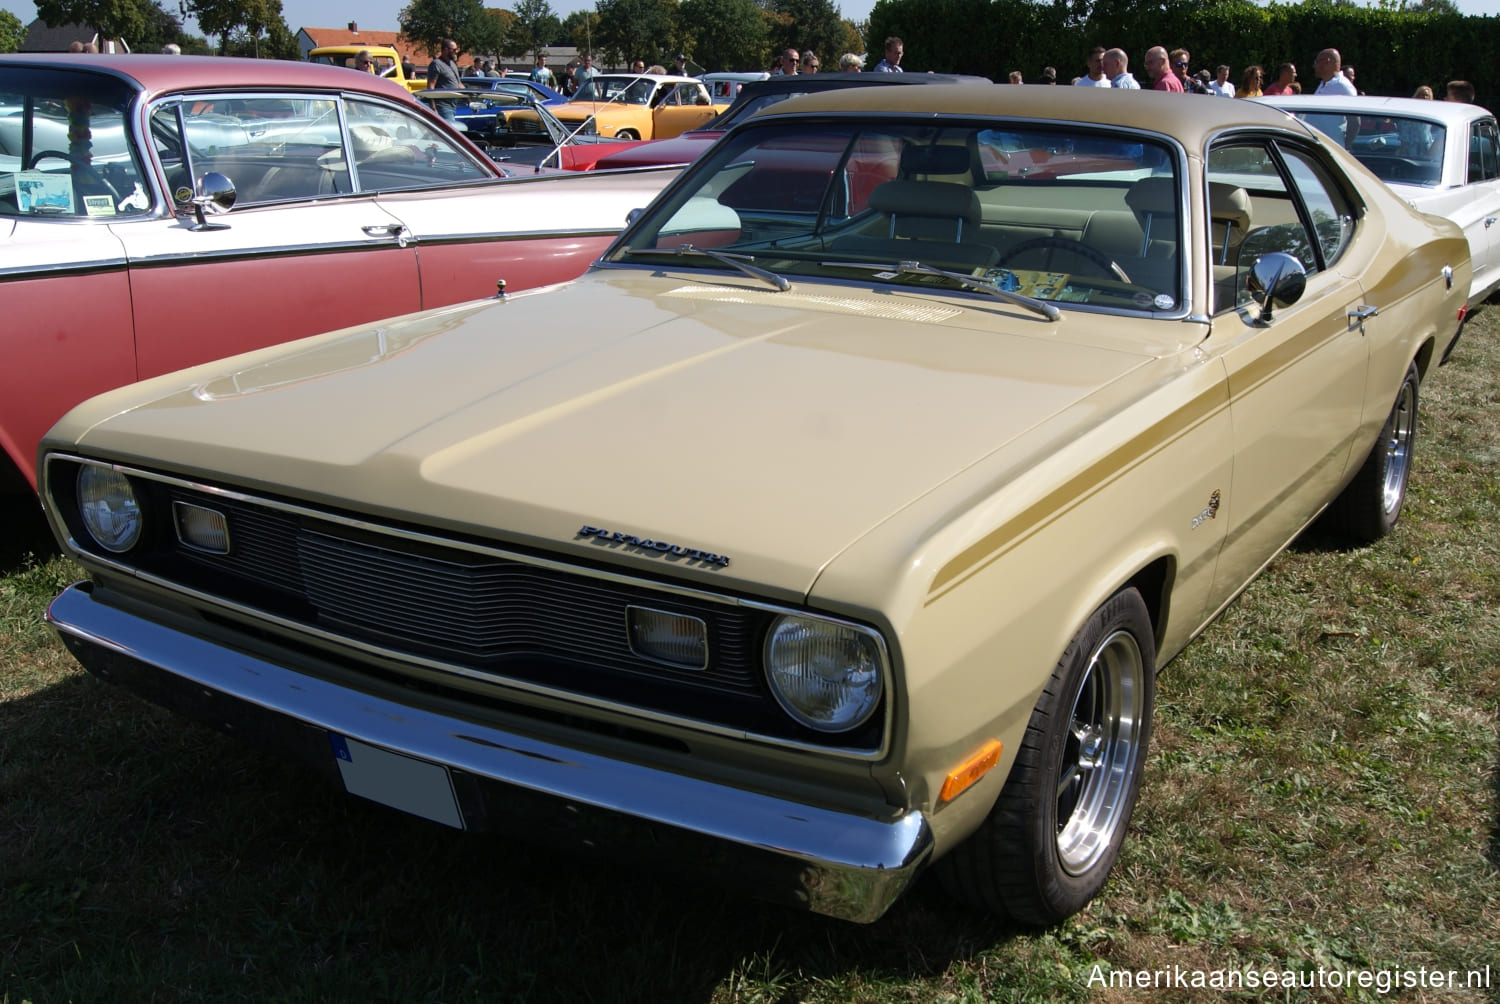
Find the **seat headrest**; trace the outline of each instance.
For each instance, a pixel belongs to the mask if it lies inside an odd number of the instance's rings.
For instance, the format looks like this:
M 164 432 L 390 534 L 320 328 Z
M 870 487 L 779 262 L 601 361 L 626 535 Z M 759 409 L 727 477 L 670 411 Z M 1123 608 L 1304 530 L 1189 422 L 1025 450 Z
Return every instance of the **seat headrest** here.
M 1158 215 L 1170 215 L 1176 213 L 1178 206 L 1174 179 L 1166 176 L 1154 176 L 1141 179 L 1132 184 L 1125 196 L 1126 205 L 1137 215 L 1153 214 Z
M 1250 221 L 1250 199 L 1245 189 L 1225 183 L 1209 182 L 1210 219 L 1217 221 L 1228 221 L 1236 228 L 1242 231 L 1248 230 Z
M 967 147 L 948 145 L 911 145 L 904 147 L 900 154 L 899 173 L 904 177 L 915 175 L 949 175 L 966 174 L 971 171 L 971 157 Z
M 869 200 L 870 208 L 887 215 L 951 218 L 977 225 L 982 221 L 982 208 L 974 191 L 966 186 L 952 182 L 897 180 L 881 183 L 871 193 Z

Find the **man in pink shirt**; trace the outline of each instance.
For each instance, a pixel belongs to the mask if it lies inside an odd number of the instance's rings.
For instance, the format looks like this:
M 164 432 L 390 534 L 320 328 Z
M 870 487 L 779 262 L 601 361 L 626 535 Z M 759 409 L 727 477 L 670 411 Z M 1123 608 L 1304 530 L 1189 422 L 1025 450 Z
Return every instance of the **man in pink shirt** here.
M 1169 65 L 1167 50 L 1161 46 L 1155 46 L 1147 51 L 1145 58 L 1146 70 L 1153 80 L 1153 89 L 1163 91 L 1178 93 L 1184 93 L 1182 84 Z
M 1290 93 L 1288 85 L 1297 80 L 1297 71 L 1294 64 L 1287 62 L 1278 67 L 1276 81 L 1264 88 L 1264 95 L 1276 95 Z

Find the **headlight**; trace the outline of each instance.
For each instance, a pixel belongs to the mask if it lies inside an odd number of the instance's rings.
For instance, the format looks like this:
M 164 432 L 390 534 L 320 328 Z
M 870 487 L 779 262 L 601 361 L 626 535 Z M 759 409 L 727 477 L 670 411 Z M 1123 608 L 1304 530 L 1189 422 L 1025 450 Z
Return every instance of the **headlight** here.
M 881 699 L 884 658 L 881 645 L 872 633 L 847 624 L 799 615 L 786 615 L 775 620 L 768 635 L 765 650 L 766 673 L 774 695 L 784 709 L 801 724 L 821 732 L 846 732 L 866 723 Z
M 122 553 L 131 549 L 139 540 L 142 527 L 142 512 L 129 479 L 119 472 L 97 465 L 84 465 L 78 475 L 78 504 L 84 525 L 91 537 L 103 548 L 114 553 Z

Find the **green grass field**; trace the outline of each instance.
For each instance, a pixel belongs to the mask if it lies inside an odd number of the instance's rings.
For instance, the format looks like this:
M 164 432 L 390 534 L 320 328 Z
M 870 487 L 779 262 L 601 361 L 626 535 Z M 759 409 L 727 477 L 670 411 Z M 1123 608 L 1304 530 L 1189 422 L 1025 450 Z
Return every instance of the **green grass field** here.
M 1453 360 L 1425 383 L 1416 473 L 1401 527 L 1379 546 L 1349 552 L 1315 539 L 1300 541 L 1162 676 L 1148 778 L 1121 861 L 1103 895 L 1083 914 L 1047 933 L 1019 931 L 958 907 L 925 879 L 880 922 L 865 928 L 735 899 L 621 863 L 455 832 L 329 791 L 300 769 L 179 720 L 81 672 L 41 621 L 45 604 L 78 570 L 49 552 L 27 509 L 7 510 L 0 598 L 0 1003 L 122 1001 L 585 1001 L 794 1002 L 1334 1000 L 1500 1001 L 1500 395 L 1500 307 L 1490 306 L 1470 326 Z M 1294 971 L 1314 980 L 1322 968 L 1324 987 L 1231 991 L 1103 988 L 1110 971 Z M 1334 986 L 1349 973 L 1395 973 L 1396 988 Z M 1488 967 L 1489 988 L 1464 986 L 1467 971 Z M 1458 970 L 1459 987 L 1429 985 L 1446 970 Z

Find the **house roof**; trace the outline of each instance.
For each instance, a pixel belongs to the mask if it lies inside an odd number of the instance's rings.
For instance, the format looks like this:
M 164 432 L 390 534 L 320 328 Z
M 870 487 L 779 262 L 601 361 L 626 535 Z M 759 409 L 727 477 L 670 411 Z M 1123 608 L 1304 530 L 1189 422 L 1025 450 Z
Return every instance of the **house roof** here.
M 86 43 L 92 41 L 99 45 L 101 50 L 108 51 L 107 40 L 101 38 L 98 29 L 79 24 L 49 25 L 39 18 L 29 24 L 26 36 L 18 51 L 23 52 L 67 52 L 71 43 L 76 42 Z M 129 51 L 116 39 L 114 48 L 118 52 Z

